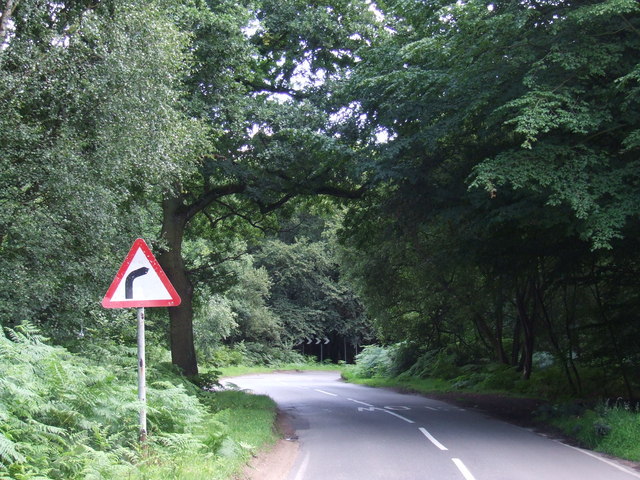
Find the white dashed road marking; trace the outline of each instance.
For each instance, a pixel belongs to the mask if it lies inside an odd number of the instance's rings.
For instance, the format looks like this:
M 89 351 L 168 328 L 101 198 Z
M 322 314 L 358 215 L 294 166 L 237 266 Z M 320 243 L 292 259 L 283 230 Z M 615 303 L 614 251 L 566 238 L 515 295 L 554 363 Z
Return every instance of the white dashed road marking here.
M 369 404 L 368 403 L 359 401 L 354 399 L 348 398 L 347 400 L 363 405 L 367 406 L 368 407 L 373 407 L 373 405 Z
M 333 393 L 318 389 L 315 389 L 315 391 L 326 395 L 337 397 L 338 395 Z
M 466 480 L 476 480 L 475 478 L 460 459 L 456 458 L 451 458 L 454 463 L 458 468 Z
M 420 427 L 419 429 L 435 446 L 441 450 L 445 451 L 449 450 L 443 445 L 424 428 Z
M 409 419 L 405 417 L 395 413 L 389 410 L 383 409 L 381 409 L 381 410 L 398 418 L 406 422 L 411 424 L 415 423 L 414 421 Z

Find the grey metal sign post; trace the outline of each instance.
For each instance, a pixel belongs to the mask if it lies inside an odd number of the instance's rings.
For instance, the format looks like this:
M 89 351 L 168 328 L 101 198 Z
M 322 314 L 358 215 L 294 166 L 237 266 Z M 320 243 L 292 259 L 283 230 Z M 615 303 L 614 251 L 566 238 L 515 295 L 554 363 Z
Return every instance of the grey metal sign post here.
M 146 376 L 145 353 L 145 311 L 143 306 L 137 309 L 137 342 L 138 364 L 138 399 L 140 403 L 139 422 L 140 428 L 139 439 L 141 443 L 146 442 L 147 436 L 147 428 L 146 389 Z

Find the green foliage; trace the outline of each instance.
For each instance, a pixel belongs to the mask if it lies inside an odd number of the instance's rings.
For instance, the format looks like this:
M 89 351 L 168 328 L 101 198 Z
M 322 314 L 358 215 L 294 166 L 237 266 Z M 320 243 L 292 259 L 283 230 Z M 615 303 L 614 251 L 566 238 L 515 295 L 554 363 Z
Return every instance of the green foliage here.
M 118 412 L 125 417 L 135 418 L 136 404 L 133 400 L 123 401 L 131 391 L 118 385 L 113 374 L 100 367 L 91 368 L 74 359 L 61 349 L 45 345 L 38 336 L 18 331 L 11 331 L 12 340 L 0 336 L 3 369 L 7 374 L 2 384 L 3 437 L 11 442 L 5 445 L 2 463 L 6 469 L 5 474 L 23 469 L 21 463 L 33 473 L 39 472 L 53 478 L 74 478 L 91 468 L 94 457 L 100 456 L 100 446 L 107 438 L 109 445 L 108 453 L 115 470 L 118 462 L 118 450 L 134 439 L 136 427 L 134 421 L 124 422 L 124 429 L 120 419 L 107 414 Z
M 269 344 L 276 344 L 280 342 L 283 332 L 282 321 L 276 313 L 268 307 L 268 299 L 271 293 L 271 280 L 267 271 L 263 268 L 253 264 L 253 258 L 246 256 L 247 262 L 241 265 L 238 272 L 238 283 L 231 288 L 226 295 L 230 298 L 232 307 L 237 316 L 238 328 L 233 337 L 255 342 L 259 341 Z
M 460 373 L 459 367 L 456 364 L 456 358 L 454 354 L 443 351 L 436 350 L 429 351 L 419 357 L 416 362 L 407 372 L 408 375 L 420 378 L 432 377 L 446 379 L 456 378 Z
M 229 261 L 225 267 L 233 279 L 224 294 L 211 294 L 210 289 L 201 287 L 199 302 L 194 321 L 194 329 L 196 337 L 196 346 L 203 360 L 217 366 L 257 361 L 257 358 L 249 358 L 256 349 L 246 346 L 261 344 L 263 349 L 282 350 L 281 337 L 283 330 L 282 321 L 268 305 L 271 283 L 267 271 L 263 268 L 255 266 L 253 256 L 245 254 L 235 261 Z M 225 342 L 233 344 L 232 348 L 226 347 Z
M 389 373 L 392 376 L 396 376 L 405 372 L 415 364 L 421 356 L 422 352 L 422 347 L 416 342 L 406 341 L 394 345 L 391 350 L 392 364 Z
M 640 412 L 637 405 L 626 402 L 616 402 L 612 405 L 608 402 L 603 402 L 591 410 L 574 404 L 559 404 L 538 412 L 541 418 L 559 427 L 572 436 L 577 438 L 583 445 L 601 452 L 636 461 L 640 460 Z
M 392 356 L 387 348 L 376 345 L 369 345 L 364 347 L 362 351 L 356 357 L 356 364 L 351 370 L 359 377 L 365 378 L 382 377 L 387 376 L 392 367 Z
M 638 213 L 637 116 L 640 7 L 637 2 L 612 0 L 603 2 L 493 2 L 489 8 L 481 2 L 393 2 L 381 6 L 390 34 L 381 34 L 358 52 L 361 58 L 341 92 L 351 103 L 339 125 L 356 137 L 369 160 L 362 166 L 371 180 L 371 190 L 347 213 L 340 236 L 350 274 L 383 342 L 417 342 L 423 351 L 446 351 L 453 361 L 444 363 L 443 378 L 465 377 L 453 365 L 501 363 L 535 381 L 537 348 L 551 354 L 557 376 L 548 386 L 549 393 L 593 394 L 598 383 L 600 395 L 633 397 L 637 389 L 637 340 Z M 414 373 L 425 376 L 439 362 L 426 358 Z M 519 382 L 495 378 L 491 381 L 525 390 Z M 474 386 L 485 378 L 460 378 Z M 588 378 L 599 370 L 599 383 Z
M 103 367 L 89 364 L 60 348 L 46 345 L 34 331 L 27 327 L 9 332 L 11 339 L 0 335 L 0 360 L 5 375 L 0 386 L 0 409 L 2 416 L 3 455 L 0 460 L 4 475 L 20 479 L 20 475 L 39 475 L 51 478 L 82 478 L 91 473 L 95 464 L 113 475 L 123 471 L 128 449 L 137 436 L 135 391 L 130 384 L 121 384 L 117 374 Z
M 210 364 L 217 368 L 239 366 L 244 366 L 249 367 L 253 366 L 276 367 L 291 365 L 304 365 L 309 363 L 313 363 L 313 360 L 295 351 L 280 345 L 273 346 L 262 342 L 244 342 L 244 341 L 231 346 L 223 345 L 219 346 L 208 360 Z
M 498 365 L 493 370 L 488 373 L 479 385 L 479 390 L 493 391 L 516 391 L 517 382 L 522 382 L 521 376 L 513 367 L 506 365 Z M 562 379 L 562 375 L 554 377 Z
M 355 344 L 370 338 L 370 329 L 360 301 L 349 282 L 343 276 L 332 229 L 325 227 L 315 240 L 301 237 L 289 242 L 273 239 L 263 242 L 256 255 L 257 263 L 262 266 L 269 275 L 272 283 L 268 303 L 273 312 L 281 319 L 283 326 L 283 341 L 294 344 L 313 338 L 321 338 L 336 334 L 349 339 Z
M 276 365 L 294 363 L 306 363 L 306 359 L 291 348 L 311 339 L 329 338 L 358 343 L 371 336 L 371 331 L 361 303 L 347 280 L 343 278 L 333 230 L 329 222 L 336 219 L 328 214 L 323 218 L 315 215 L 299 213 L 291 219 L 283 218 L 279 234 L 254 239 L 252 248 L 237 243 L 237 255 L 223 263 L 224 274 L 213 276 L 199 275 L 202 283 L 196 296 L 196 312 L 194 318 L 195 341 L 199 356 L 205 363 L 216 366 L 239 365 Z M 195 270 L 199 269 L 212 250 L 208 242 L 201 240 L 197 242 L 188 242 L 190 259 Z M 305 233 L 311 235 L 314 239 L 298 236 Z M 222 293 L 213 294 L 216 289 Z
M 247 445 L 251 443 L 256 447 L 271 439 L 271 425 L 274 413 L 273 403 L 265 399 L 249 397 L 242 393 L 212 393 L 204 392 L 182 377 L 178 376 L 172 368 L 148 366 L 149 383 L 147 391 L 149 432 L 148 451 L 143 455 L 137 445 L 139 404 L 136 400 L 135 356 L 103 348 L 98 361 L 72 354 L 62 348 L 47 345 L 37 331 L 27 324 L 9 332 L 9 338 L 0 335 L 0 366 L 5 373 L 0 384 L 0 475 L 7 479 L 44 478 L 58 479 L 116 478 L 126 475 L 135 475 L 139 466 L 142 472 L 154 469 L 153 465 L 161 465 L 164 473 L 181 465 L 185 455 L 197 453 L 212 464 L 219 464 L 224 445 L 234 445 L 233 454 L 226 463 L 228 468 L 237 468 L 247 457 Z M 250 419 L 251 426 L 240 427 L 240 419 Z M 110 363 L 104 360 L 116 358 L 117 362 Z M 235 412 L 228 410 L 233 404 Z
M 480 2 L 434 2 L 427 6 L 397 2 L 385 6 L 395 34 L 383 37 L 358 53 L 362 58 L 347 89 L 359 106 L 352 114 L 366 118 L 368 132 L 378 127 L 389 133 L 390 141 L 374 146 L 377 160 L 374 170 L 381 179 L 416 186 L 422 176 L 429 178 L 433 201 L 443 200 L 437 194 L 447 162 L 460 168 L 453 179 L 459 184 L 486 189 L 490 195 L 509 195 L 510 190 L 522 190 L 525 195 L 537 194 L 544 199 L 548 211 L 559 205 L 569 206 L 584 238 L 597 247 L 608 246 L 637 215 L 637 158 L 623 146 L 635 144 L 639 116 L 633 106 L 638 103 L 637 75 L 639 4 L 631 1 L 608 0 L 603 2 L 536 4 L 501 1 L 488 6 Z
M 52 336 L 65 339 L 109 323 L 98 303 L 131 241 L 138 236 L 154 237 L 156 229 L 151 221 L 157 213 L 156 198 L 177 179 L 191 169 L 185 157 L 190 150 L 198 150 L 203 127 L 183 113 L 180 103 L 182 79 L 188 70 L 188 34 L 179 30 L 166 14 L 177 7 L 171 3 L 116 0 L 93 5 L 88 2 L 45 2 L 25 0 L 17 2 L 13 17 L 13 31 L 0 52 L 0 230 L 0 324 L 10 327 L 27 319 L 46 326 Z
M 221 345 L 215 350 L 209 360 L 211 364 L 217 367 L 239 366 L 245 364 L 246 350 L 244 343 L 244 341 L 233 346 Z
M 354 372 L 354 367 L 348 366 L 342 373 L 342 377 L 350 382 L 376 387 L 396 388 L 411 391 L 427 393 L 440 392 L 448 392 L 452 390 L 450 382 L 440 379 L 433 378 L 421 379 L 414 377 L 405 376 L 393 377 L 377 377 L 365 378 L 358 375 Z
M 229 299 L 220 295 L 210 294 L 205 300 L 205 294 L 201 292 L 198 298 L 202 303 L 196 311 L 194 318 L 194 333 L 196 346 L 204 361 L 211 361 L 218 354 L 218 350 L 223 347 L 220 342 L 229 337 L 239 325 L 236 322 L 237 315 L 233 308 Z
M 297 352 L 282 346 L 269 346 L 268 344 L 255 342 L 245 342 L 244 347 L 245 351 L 243 364 L 250 366 L 254 365 L 277 366 L 291 364 L 303 364 L 308 363 L 309 359 Z

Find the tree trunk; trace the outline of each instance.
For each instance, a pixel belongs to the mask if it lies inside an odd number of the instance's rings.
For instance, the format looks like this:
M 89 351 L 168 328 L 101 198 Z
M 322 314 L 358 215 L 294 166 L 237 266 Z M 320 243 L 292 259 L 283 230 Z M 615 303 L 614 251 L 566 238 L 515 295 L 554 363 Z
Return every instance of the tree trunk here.
M 562 360 L 562 367 L 568 382 L 572 390 L 574 396 L 579 394 L 579 389 L 574 380 L 569 365 L 571 357 L 571 351 L 566 352 L 558 335 L 556 334 L 552 317 L 545 303 L 545 298 L 540 288 L 536 288 L 536 296 L 541 313 L 541 317 L 545 322 L 549 340 L 559 358 Z
M 522 370 L 519 365 L 520 360 L 521 340 L 521 323 L 519 317 L 516 317 L 514 326 L 513 331 L 513 338 L 511 354 L 511 365 L 518 366 L 518 371 Z
M 535 311 L 532 315 L 528 314 L 527 309 L 526 291 L 517 294 L 516 299 L 516 304 L 519 318 L 524 338 L 523 347 L 523 355 L 522 374 L 523 378 L 528 380 L 531 376 L 533 365 L 534 339 L 534 327 Z
M 490 345 L 494 355 L 494 359 L 499 362 L 505 364 L 510 364 L 506 356 L 502 342 L 502 320 L 499 314 L 496 319 L 496 327 L 494 332 L 482 316 L 477 313 L 473 318 L 477 329 L 482 340 Z
M 580 375 L 574 360 L 574 354 L 579 352 L 579 344 L 575 343 L 580 340 L 574 336 L 573 332 L 575 323 L 577 296 L 577 285 L 572 285 L 572 298 L 570 303 L 568 300 L 568 285 L 564 285 L 563 290 L 563 300 L 565 312 L 565 332 L 568 343 L 568 362 L 575 378 L 578 391 L 578 395 L 582 395 L 582 383 Z
M 162 238 L 166 243 L 166 249 L 158 257 L 159 262 L 181 298 L 181 305 L 168 308 L 170 320 L 170 340 L 172 363 L 179 367 L 186 376 L 198 375 L 198 368 L 193 336 L 193 286 L 189 278 L 181 253 L 181 249 L 184 232 L 188 218 L 187 210 L 184 206 L 181 197 L 172 197 L 163 199 L 163 215 Z
M 496 354 L 500 362 L 509 365 L 509 360 L 505 351 L 503 343 L 504 321 L 504 298 L 501 291 L 495 302 L 495 334 L 494 334 L 496 341 Z

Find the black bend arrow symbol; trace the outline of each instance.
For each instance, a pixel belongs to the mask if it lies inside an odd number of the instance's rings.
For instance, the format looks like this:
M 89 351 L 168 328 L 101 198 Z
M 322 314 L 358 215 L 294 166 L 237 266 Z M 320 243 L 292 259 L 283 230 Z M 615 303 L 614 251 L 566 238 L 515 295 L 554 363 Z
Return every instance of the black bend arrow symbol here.
M 137 269 L 130 272 L 127 276 L 125 280 L 125 299 L 133 299 L 133 281 L 137 278 L 147 274 L 150 269 L 146 267 L 142 267 Z

